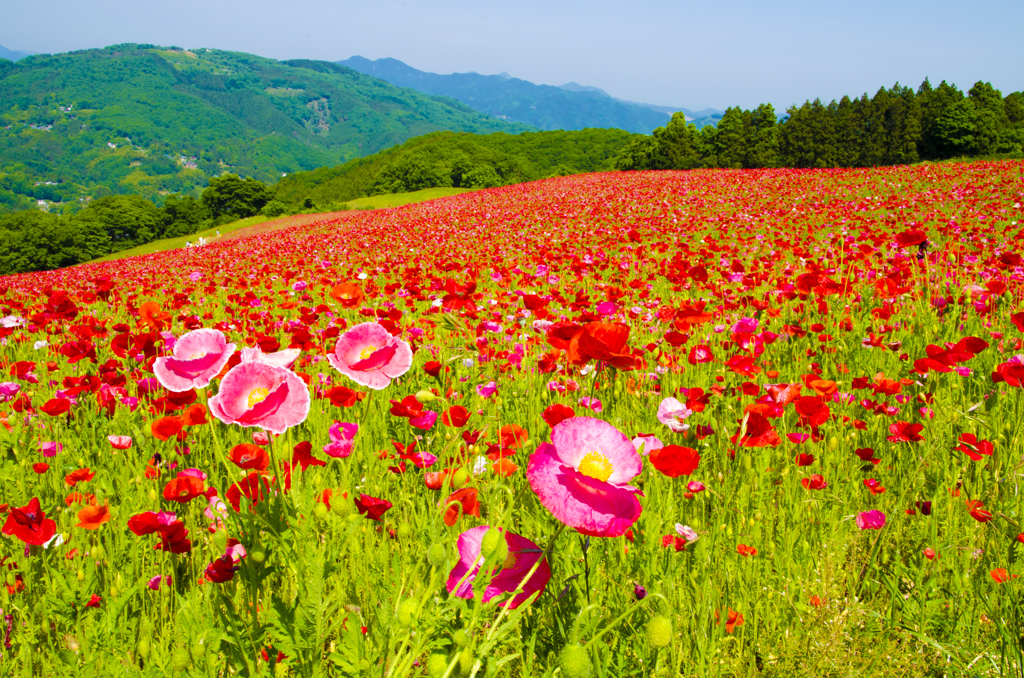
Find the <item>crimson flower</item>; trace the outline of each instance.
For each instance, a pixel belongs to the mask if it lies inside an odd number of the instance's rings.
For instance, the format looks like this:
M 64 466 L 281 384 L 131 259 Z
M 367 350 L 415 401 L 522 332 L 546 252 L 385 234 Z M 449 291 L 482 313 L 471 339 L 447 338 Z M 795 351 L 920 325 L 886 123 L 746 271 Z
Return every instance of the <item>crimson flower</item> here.
M 381 516 L 392 507 L 392 503 L 388 500 L 377 498 L 364 494 L 360 494 L 360 497 L 354 501 L 359 513 L 365 515 L 372 520 L 381 521 Z
M 12 507 L 8 508 L 8 517 L 2 529 L 2 534 L 14 536 L 29 545 L 40 545 L 50 540 L 56 534 L 56 524 L 54 520 L 46 519 L 45 514 L 41 509 L 38 498 L 33 498 L 26 506 L 18 508 Z

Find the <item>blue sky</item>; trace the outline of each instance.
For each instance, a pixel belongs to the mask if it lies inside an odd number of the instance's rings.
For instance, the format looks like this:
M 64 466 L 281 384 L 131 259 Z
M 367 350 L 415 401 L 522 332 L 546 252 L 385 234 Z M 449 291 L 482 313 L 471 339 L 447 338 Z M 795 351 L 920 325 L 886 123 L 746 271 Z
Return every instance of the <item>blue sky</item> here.
M 780 110 L 808 99 L 857 95 L 899 82 L 916 88 L 927 75 L 935 85 L 944 78 L 966 91 L 976 80 L 986 80 L 1005 93 L 1024 89 L 1024 44 L 1018 32 L 1024 24 L 1024 2 L 999 0 L 909 2 L 874 0 L 838 4 L 792 0 L 770 3 L 751 0 L 724 0 L 719 2 L 534 0 L 494 3 L 483 0 L 421 3 L 404 0 L 273 0 L 177 0 L 173 4 L 105 0 L 50 0 L 45 4 L 0 0 L 0 44 L 12 50 L 58 52 L 129 42 L 228 49 L 281 59 L 302 58 L 341 60 L 357 54 L 372 59 L 391 56 L 421 70 L 440 73 L 474 71 L 487 74 L 503 72 L 537 83 L 557 85 L 570 81 L 596 86 L 623 99 L 691 108 L 739 106 L 750 108 L 767 101 Z

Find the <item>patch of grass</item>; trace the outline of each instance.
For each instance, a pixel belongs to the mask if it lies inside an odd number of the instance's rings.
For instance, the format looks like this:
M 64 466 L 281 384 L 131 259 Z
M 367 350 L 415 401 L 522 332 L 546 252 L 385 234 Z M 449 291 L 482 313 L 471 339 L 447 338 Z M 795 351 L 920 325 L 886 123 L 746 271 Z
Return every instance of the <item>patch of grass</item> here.
M 352 209 L 364 209 L 371 208 L 376 209 L 397 207 L 443 197 L 453 196 L 472 191 L 477 189 L 445 187 L 436 187 L 408 193 L 388 194 L 360 198 L 344 203 Z
M 97 259 L 93 263 L 117 260 L 129 257 L 150 254 L 158 252 L 184 248 L 187 241 L 196 243 L 200 237 L 206 238 L 208 242 L 216 242 L 218 230 L 222 236 L 235 231 L 267 221 L 269 217 L 258 215 L 249 218 L 243 219 L 220 226 L 208 229 L 186 236 L 157 240 L 134 248 L 113 253 Z

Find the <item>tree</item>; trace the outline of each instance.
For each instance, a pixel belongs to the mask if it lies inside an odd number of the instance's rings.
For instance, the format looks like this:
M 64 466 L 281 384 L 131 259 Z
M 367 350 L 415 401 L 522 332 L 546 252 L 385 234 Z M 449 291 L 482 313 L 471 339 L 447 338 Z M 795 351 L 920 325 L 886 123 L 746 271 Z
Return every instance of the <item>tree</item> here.
M 196 232 L 202 223 L 211 217 L 210 212 L 204 204 L 190 195 L 172 194 L 166 198 L 162 212 L 162 222 L 164 235 L 171 237 L 186 235 Z
M 103 224 L 106 229 L 113 252 L 128 249 L 150 241 L 162 235 L 162 216 L 160 211 L 149 201 L 139 196 L 131 195 L 102 197 L 95 200 L 77 214 L 77 218 L 83 222 L 94 222 Z
M 37 211 L 25 211 L 0 217 L 0 274 L 20 273 L 54 269 L 70 266 L 96 258 L 110 252 L 110 242 L 105 225 L 98 222 L 64 217 Z
M 215 219 L 225 215 L 231 215 L 237 218 L 246 218 L 259 213 L 263 206 L 273 198 L 273 193 L 263 182 L 250 178 L 243 179 L 234 174 L 226 174 L 210 180 L 209 186 L 202 192 L 201 201 Z

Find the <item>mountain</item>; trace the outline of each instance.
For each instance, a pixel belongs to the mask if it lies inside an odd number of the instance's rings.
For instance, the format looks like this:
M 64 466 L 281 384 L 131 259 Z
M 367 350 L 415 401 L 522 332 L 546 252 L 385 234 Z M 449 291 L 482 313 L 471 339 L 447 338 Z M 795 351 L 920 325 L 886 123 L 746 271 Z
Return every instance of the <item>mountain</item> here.
M 671 115 L 676 112 L 683 112 L 689 122 L 693 122 L 699 129 L 705 125 L 714 125 L 724 116 L 724 111 L 708 108 L 696 112 L 682 107 L 664 106 L 614 98 L 602 89 L 591 86 L 585 86 L 574 82 L 570 82 L 558 87 L 570 91 L 595 93 L 605 97 L 612 98 L 623 103 L 650 109 L 659 112 Z
M 28 56 L 15 63 L 0 60 L 0 211 L 75 203 L 90 197 L 132 193 L 159 201 L 166 192 L 196 191 L 212 177 L 228 171 L 270 182 L 288 173 L 341 163 L 434 131 L 449 130 L 479 133 L 528 131 L 528 126 L 494 119 L 458 102 L 398 87 L 331 62 L 300 60 L 278 61 L 248 54 L 207 49 L 187 50 L 129 44 L 62 54 Z
M 358 56 L 337 63 L 401 87 L 412 88 L 431 95 L 450 97 L 477 110 L 505 120 L 516 121 L 545 130 L 577 130 L 587 128 L 617 128 L 636 133 L 647 133 L 668 123 L 670 115 L 643 106 L 614 99 L 602 91 L 576 85 L 577 89 L 534 84 L 508 75 L 482 75 L 475 73 L 461 73 L 442 75 L 420 71 L 392 58 L 385 58 L 372 61 Z
M 0 44 L 0 59 L 6 59 L 12 61 L 17 61 L 31 54 L 32 53 L 10 50 Z

